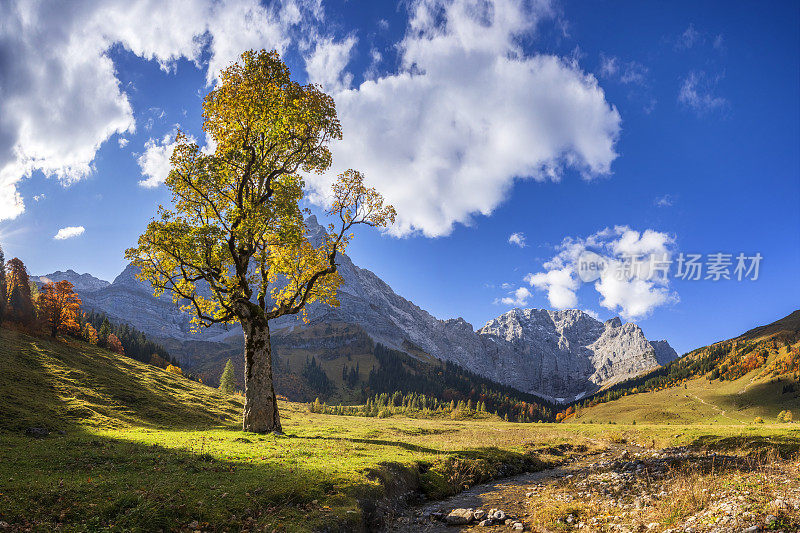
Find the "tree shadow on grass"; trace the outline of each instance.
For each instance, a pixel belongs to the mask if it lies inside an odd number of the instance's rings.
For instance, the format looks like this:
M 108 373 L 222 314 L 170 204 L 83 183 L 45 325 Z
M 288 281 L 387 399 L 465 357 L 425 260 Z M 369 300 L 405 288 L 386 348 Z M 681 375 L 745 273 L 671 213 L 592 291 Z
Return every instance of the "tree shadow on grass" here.
M 354 530 L 360 515 L 346 513 L 344 508 L 355 509 L 355 498 L 344 493 L 324 468 L 294 461 L 230 459 L 219 452 L 209 453 L 198 446 L 188 449 L 115 438 L 107 433 L 96 434 L 76 426 L 69 429 L 64 436 L 54 433 L 42 439 L 6 434 L 0 438 L 0 518 L 15 528 L 32 528 L 37 530 L 72 529 L 107 529 L 151 531 L 181 529 L 196 520 L 203 530 L 271 529 L 281 523 L 301 522 L 310 526 L 352 520 Z M 347 487 L 354 492 L 376 491 L 363 480 L 352 479 Z M 328 504 L 333 510 L 320 509 Z
M 800 431 L 793 434 L 759 435 L 743 435 L 731 436 L 703 435 L 696 438 L 690 445 L 691 447 L 722 452 L 743 452 L 748 455 L 755 456 L 773 453 L 784 459 L 792 458 L 800 452 Z
M 301 436 L 290 434 L 284 436 L 291 438 L 313 440 L 324 440 L 357 443 L 378 446 L 385 446 L 396 447 L 415 452 L 434 454 L 445 454 L 450 452 L 418 445 L 401 441 L 396 441 L 376 439 L 348 437 L 336 437 L 316 435 L 317 436 Z
M 5 371 L 0 376 L 0 407 L 4 412 L 0 425 L 0 429 L 21 430 L 31 426 L 62 430 L 84 424 L 111 427 L 130 424 L 148 427 L 191 428 L 199 429 L 234 424 L 241 412 L 241 401 L 216 395 L 213 391 L 162 370 L 88 345 L 75 347 L 65 343 L 0 330 L 0 354 L 5 362 Z

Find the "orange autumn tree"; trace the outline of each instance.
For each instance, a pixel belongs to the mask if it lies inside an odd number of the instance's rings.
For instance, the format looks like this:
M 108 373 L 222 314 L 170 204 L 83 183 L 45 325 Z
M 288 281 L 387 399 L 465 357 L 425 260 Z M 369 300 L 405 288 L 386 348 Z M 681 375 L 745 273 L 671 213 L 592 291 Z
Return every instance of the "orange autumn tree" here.
M 121 342 L 117 336 L 113 334 L 109 334 L 107 338 L 107 345 L 108 349 L 112 351 L 121 355 L 125 355 L 125 352 Z
M 50 330 L 51 335 L 55 338 L 58 333 L 76 333 L 81 331 L 78 323 L 81 301 L 73 289 L 73 285 L 64 279 L 63 281 L 46 283 L 41 289 L 37 304 L 40 318 L 46 322 Z

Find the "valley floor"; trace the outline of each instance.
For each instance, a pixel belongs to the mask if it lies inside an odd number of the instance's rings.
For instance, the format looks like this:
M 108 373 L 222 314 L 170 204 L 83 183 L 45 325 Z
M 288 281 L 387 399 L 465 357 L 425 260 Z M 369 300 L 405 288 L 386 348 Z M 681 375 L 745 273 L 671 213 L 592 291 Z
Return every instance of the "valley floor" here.
M 793 531 L 797 509 L 775 503 L 781 498 L 789 505 L 797 504 L 798 464 L 800 429 L 796 424 L 706 425 L 516 424 L 495 418 L 474 420 L 351 417 L 311 413 L 306 404 L 281 402 L 285 435 L 254 435 L 237 429 L 242 400 L 168 372 L 78 342 L 58 342 L 0 329 L 0 479 L 0 531 L 375 531 L 386 523 L 414 527 L 423 523 L 391 521 L 394 516 L 416 521 L 419 503 L 440 501 L 487 482 L 559 467 L 575 470 L 572 478 L 551 476 L 521 484 L 507 496 L 519 505 L 507 509 L 523 518 L 523 527 L 564 532 L 583 521 L 586 531 L 601 531 L 611 524 L 633 527 L 636 503 L 629 495 L 644 490 L 640 504 L 657 510 L 641 517 L 657 532 L 677 527 L 696 514 L 697 532 L 706 529 L 706 512 L 733 493 L 743 495 L 754 524 L 774 514 L 776 530 Z M 671 491 L 684 478 L 688 486 L 687 505 L 664 507 L 662 491 Z M 663 477 L 658 449 L 681 448 L 666 454 L 696 454 L 698 458 L 668 464 Z M 708 452 L 750 459 L 711 460 L 712 474 L 707 473 Z M 762 459 L 772 453 L 783 458 L 765 464 Z
M 427 510 L 460 506 L 501 508 L 521 520 L 527 530 L 562 531 L 622 531 L 644 525 L 656 532 L 692 525 L 695 531 L 740 531 L 711 528 L 722 515 L 729 524 L 763 524 L 774 514 L 776 530 L 797 531 L 800 478 L 796 456 L 800 441 L 800 430 L 777 427 L 629 426 L 514 424 L 497 421 L 455 421 L 345 417 L 307 413 L 303 404 L 284 404 L 286 436 L 259 436 L 224 427 L 199 430 L 171 430 L 145 427 L 69 430 L 39 439 L 8 433 L 0 435 L 0 525 L 12 530 L 119 531 L 244 531 L 375 530 L 391 516 L 406 516 L 408 522 L 390 522 L 401 531 L 416 531 L 418 526 L 436 527 L 435 521 L 416 522 Z M 561 466 L 539 480 L 529 477 L 496 485 L 488 497 L 472 492 L 406 515 L 419 498 L 433 502 L 490 480 Z M 795 458 L 765 462 L 758 449 Z

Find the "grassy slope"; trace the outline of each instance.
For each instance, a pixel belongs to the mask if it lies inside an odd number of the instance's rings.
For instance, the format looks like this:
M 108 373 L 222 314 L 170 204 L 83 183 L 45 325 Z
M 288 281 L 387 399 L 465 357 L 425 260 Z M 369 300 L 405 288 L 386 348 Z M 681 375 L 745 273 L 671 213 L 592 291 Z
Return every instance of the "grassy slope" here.
M 35 338 L 5 329 L 0 329 L 0 358 L 4 363 L 0 378 L 0 411 L 5 414 L 0 421 L 0 429 L 21 429 L 32 426 L 42 426 L 64 430 L 76 424 L 86 427 L 107 428 L 134 425 L 148 427 L 195 427 L 234 421 L 241 414 L 242 404 L 241 399 L 224 397 L 215 390 L 157 368 L 72 339 L 57 343 L 45 338 Z
M 800 416 L 800 384 L 792 375 L 768 376 L 761 375 L 774 357 L 770 357 L 763 366 L 734 381 L 709 380 L 705 377 L 694 378 L 683 384 L 658 391 L 633 394 L 580 411 L 570 422 L 576 423 L 600 422 L 633 423 L 712 424 L 741 424 L 752 423 L 757 416 L 767 421 L 774 421 L 779 412 L 787 408 Z M 784 392 L 784 386 L 794 384 L 794 392 Z M 787 350 L 783 347 L 781 353 Z
M 512 424 L 494 420 L 466 421 L 340 417 L 308 413 L 302 404 L 282 403 L 285 436 L 261 436 L 241 432 L 235 427 L 241 400 L 222 396 L 212 389 L 75 341 L 72 345 L 0 330 L 0 410 L 0 519 L 15 526 L 33 526 L 46 531 L 61 523 L 63 530 L 169 530 L 196 522 L 211 529 L 259 528 L 301 531 L 327 526 L 352 531 L 361 525 L 365 507 L 358 503 L 415 487 L 433 497 L 443 496 L 498 473 L 507 474 L 540 467 L 559 458 L 550 446 L 563 443 L 593 445 L 598 439 L 625 440 L 654 446 L 698 442 L 735 445 L 756 438 L 797 450 L 800 436 L 793 426 L 692 426 L 676 431 L 675 426 L 631 426 Z M 38 441 L 22 435 L 23 427 L 45 426 L 66 431 Z

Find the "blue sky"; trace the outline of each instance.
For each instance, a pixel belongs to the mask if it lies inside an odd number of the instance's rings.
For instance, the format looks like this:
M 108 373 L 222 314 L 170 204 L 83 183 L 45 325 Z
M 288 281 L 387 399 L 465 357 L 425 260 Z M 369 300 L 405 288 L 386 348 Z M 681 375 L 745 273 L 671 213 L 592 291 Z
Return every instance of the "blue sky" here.
M 69 268 L 111 280 L 126 266 L 123 256 L 169 193 L 159 182 L 159 150 L 165 154 L 176 125 L 202 142 L 200 104 L 218 69 L 246 47 L 278 47 L 298 80 L 320 82 L 335 98 L 343 121 L 345 141 L 334 149 L 335 164 L 359 168 L 398 207 L 401 223 L 389 236 L 363 230 L 348 251 L 356 263 L 377 273 L 399 293 L 440 318 L 462 316 L 476 327 L 512 307 L 504 298 L 529 307 L 578 307 L 605 319 L 620 314 L 639 323 L 649 338 L 667 338 L 680 353 L 777 319 L 800 307 L 800 8 L 796 2 L 584 2 L 528 4 L 501 0 L 486 2 L 294 2 L 258 5 L 256 0 L 231 0 L 218 4 L 187 0 L 185 13 L 164 13 L 141 3 L 98 2 L 61 14 L 40 7 L 0 42 L 0 96 L 9 112 L 0 122 L 0 242 L 8 257 L 20 256 L 34 275 Z M 644 286 L 643 294 L 576 281 L 563 239 L 585 248 L 600 239 L 609 250 L 627 237 L 642 245 L 647 230 L 655 243 L 651 249 L 679 253 L 763 255 L 758 280 L 677 280 Z M 55 240 L 57 231 L 68 226 L 85 228 L 77 237 Z M 19 23 L 21 8 L 12 1 L 0 14 Z M 511 233 L 524 234 L 524 248 L 508 242 Z M 308 185 L 324 191 L 325 179 L 316 178 Z M 566 269 L 566 285 L 554 273 Z M 139 184 L 149 177 L 154 188 Z

